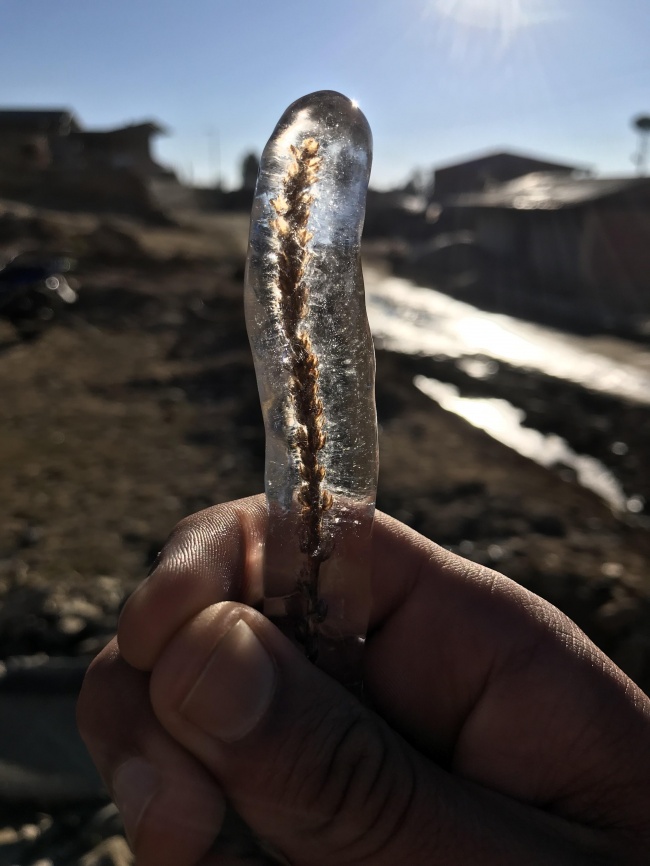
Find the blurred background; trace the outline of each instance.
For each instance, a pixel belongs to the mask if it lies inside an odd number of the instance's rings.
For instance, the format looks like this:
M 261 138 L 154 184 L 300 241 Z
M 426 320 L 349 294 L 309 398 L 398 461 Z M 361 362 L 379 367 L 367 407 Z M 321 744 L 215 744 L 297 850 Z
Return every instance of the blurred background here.
M 174 524 L 189 512 L 263 490 L 264 435 L 243 317 L 242 291 L 249 213 L 261 150 L 286 105 L 312 90 L 337 89 L 358 101 L 374 130 L 375 156 L 363 243 L 368 310 L 377 348 L 381 468 L 378 506 L 449 549 L 503 572 L 565 610 L 643 688 L 650 691 L 650 178 L 650 6 L 641 0 L 409 0 L 327 4 L 150 0 L 89 3 L 79 0 L 0 0 L 0 823 L 0 864 L 130 864 L 120 825 L 74 731 L 74 700 L 86 665 L 114 632 L 120 605 L 145 574 Z

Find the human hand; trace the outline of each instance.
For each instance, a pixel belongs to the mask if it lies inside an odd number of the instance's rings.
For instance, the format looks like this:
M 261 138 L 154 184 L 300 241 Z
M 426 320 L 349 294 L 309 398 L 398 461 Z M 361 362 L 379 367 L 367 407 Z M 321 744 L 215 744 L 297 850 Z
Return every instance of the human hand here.
M 373 545 L 373 606 L 363 672 L 370 710 L 307 661 L 253 605 L 261 598 L 261 560 L 266 518 L 262 496 L 211 508 L 183 521 L 172 534 L 152 575 L 136 590 L 123 609 L 117 637 L 92 664 L 80 698 L 78 714 L 81 732 L 107 785 L 119 804 L 139 866 L 242 863 L 215 846 L 227 799 L 257 835 L 267 841 L 295 866 L 419 866 L 574 864 L 647 864 L 650 847 L 650 701 L 573 623 L 553 607 L 506 578 L 445 551 L 389 517 L 377 514 Z

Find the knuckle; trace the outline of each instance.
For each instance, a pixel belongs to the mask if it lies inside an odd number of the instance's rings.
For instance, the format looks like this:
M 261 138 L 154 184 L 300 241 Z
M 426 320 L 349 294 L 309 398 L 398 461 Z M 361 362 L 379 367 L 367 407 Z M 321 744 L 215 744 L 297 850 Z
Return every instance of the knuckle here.
M 153 718 L 148 699 L 149 676 L 127 665 L 121 656 L 115 638 L 89 666 L 77 702 L 76 710 L 77 724 L 82 739 L 105 780 L 109 778 L 114 767 L 123 760 L 125 755 L 138 753 L 153 729 Z
M 301 748 L 295 749 L 295 739 L 274 762 L 274 787 L 300 811 L 294 826 L 304 843 L 317 847 L 325 845 L 338 864 L 373 862 L 375 857 L 401 829 L 408 815 L 415 791 L 416 774 L 407 752 L 384 724 L 361 707 L 333 708 L 317 715 L 312 710 L 301 726 Z
M 82 736 L 92 734 L 95 730 L 103 728 L 104 718 L 104 688 L 106 671 L 110 668 L 119 652 L 117 648 L 117 643 L 114 638 L 99 654 L 91 663 L 87 670 L 82 683 L 76 706 L 77 722 Z
M 159 570 L 171 569 L 180 573 L 189 572 L 205 567 L 209 561 L 221 559 L 225 556 L 226 541 L 230 542 L 233 555 L 238 554 L 241 543 L 237 511 L 232 508 L 230 502 L 197 512 L 182 519 L 173 529 L 163 546 L 157 558 L 157 566 Z
M 108 778 L 110 768 L 115 762 L 118 750 L 117 739 L 114 735 L 119 726 L 110 712 L 115 692 L 114 683 L 114 668 L 119 665 L 117 645 L 114 639 L 91 664 L 84 678 L 77 701 L 76 710 L 76 721 L 81 738 L 105 780 Z

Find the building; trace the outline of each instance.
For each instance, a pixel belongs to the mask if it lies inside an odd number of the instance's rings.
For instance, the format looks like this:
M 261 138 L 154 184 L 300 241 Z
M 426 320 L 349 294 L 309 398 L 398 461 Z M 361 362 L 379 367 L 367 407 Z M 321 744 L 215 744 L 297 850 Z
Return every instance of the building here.
M 70 134 L 80 130 L 79 124 L 71 111 L 67 109 L 10 109 L 0 111 L 0 172 L 3 173 L 47 168 L 60 159 L 65 159 L 65 151 Z
M 0 196 L 23 199 L 36 203 L 57 207 L 79 206 L 94 210 L 114 210 L 130 212 L 148 212 L 170 204 L 183 203 L 187 191 L 181 186 L 172 170 L 159 164 L 152 155 L 152 140 L 168 130 L 152 120 L 107 130 L 86 130 L 70 108 L 40 109 L 15 108 L 0 110 Z
M 590 174 L 587 168 L 543 159 L 535 156 L 505 151 L 496 151 L 486 153 L 437 168 L 434 173 L 433 199 L 443 205 L 451 197 L 462 193 L 479 192 L 501 183 L 507 182 L 534 172 L 550 172 L 567 176 L 573 176 Z
M 477 192 L 466 192 L 447 198 L 446 209 L 456 227 L 473 233 L 476 246 L 497 266 L 501 265 L 520 275 L 525 292 L 549 304 L 556 303 L 595 319 L 613 324 L 639 317 L 650 317 L 650 179 L 634 177 L 605 178 L 572 176 L 567 173 L 536 172 Z

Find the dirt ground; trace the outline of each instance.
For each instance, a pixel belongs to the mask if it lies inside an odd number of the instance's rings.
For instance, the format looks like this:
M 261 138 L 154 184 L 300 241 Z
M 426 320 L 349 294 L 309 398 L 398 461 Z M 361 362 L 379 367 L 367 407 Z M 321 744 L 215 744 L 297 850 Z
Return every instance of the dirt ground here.
M 243 218 L 234 217 L 193 224 L 186 216 L 181 228 L 142 228 L 135 225 L 20 211 L 4 249 L 29 244 L 63 245 L 79 256 L 80 300 L 49 323 L 36 341 L 18 341 L 9 322 L 0 323 L 0 659 L 35 653 L 90 657 L 112 634 L 121 602 L 144 576 L 168 533 L 182 516 L 215 503 L 259 492 L 263 486 L 264 436 L 254 376 L 243 320 Z M 411 382 L 418 371 L 452 382 L 452 370 L 442 361 L 418 361 L 379 351 L 377 387 L 381 464 L 378 506 L 448 548 L 500 570 L 561 607 L 643 687 L 650 692 L 650 537 L 643 520 L 625 522 L 591 493 L 517 455 L 429 400 Z M 648 414 L 628 407 L 635 484 L 650 488 L 650 470 L 636 429 L 648 423 Z M 550 380 L 537 385 L 555 406 L 564 388 Z M 505 369 L 498 388 L 516 403 L 514 378 Z M 585 419 L 594 416 L 588 404 L 581 409 Z

